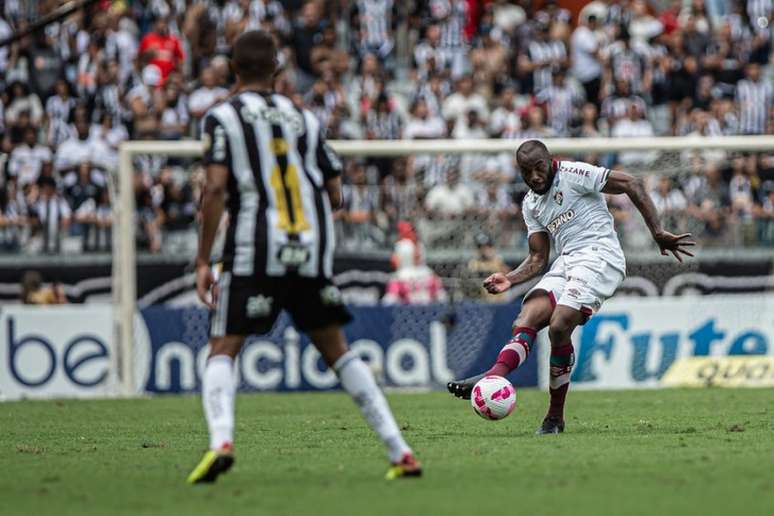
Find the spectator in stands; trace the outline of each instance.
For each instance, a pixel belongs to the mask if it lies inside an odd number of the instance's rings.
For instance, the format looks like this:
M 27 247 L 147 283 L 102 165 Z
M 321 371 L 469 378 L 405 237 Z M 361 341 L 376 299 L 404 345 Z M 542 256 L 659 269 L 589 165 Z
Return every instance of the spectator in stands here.
M 635 103 L 631 103 L 628 107 L 628 112 L 626 117 L 619 120 L 612 129 L 611 136 L 615 138 L 630 137 L 649 137 L 654 136 L 654 131 L 652 125 L 648 119 L 644 117 L 644 113 L 641 109 L 639 104 Z M 619 162 L 625 167 L 640 166 L 653 163 L 659 155 L 658 151 L 626 151 L 620 153 L 618 157 Z
M 586 99 L 593 104 L 599 105 L 603 69 L 601 61 L 601 46 L 604 36 L 598 29 L 597 17 L 593 14 L 585 18 L 581 16 L 578 26 L 573 32 L 571 40 L 572 74 L 583 86 Z
M 736 92 L 736 99 L 739 108 L 740 130 L 741 134 L 765 134 L 768 128 L 769 121 L 774 115 L 774 86 L 771 82 L 763 80 L 761 76 L 761 69 L 758 63 L 750 62 L 745 67 L 746 79 L 739 81 Z
M 139 224 L 137 239 L 139 248 L 155 253 L 161 251 L 162 239 L 161 228 L 163 220 L 159 206 L 159 196 L 154 194 L 149 187 L 144 184 L 144 179 L 142 175 L 136 173 L 134 186 L 135 192 L 135 201 L 137 212 L 136 212 Z
M 182 66 L 184 58 L 184 54 L 182 45 L 179 39 L 169 31 L 169 18 L 164 14 L 156 16 L 153 31 L 145 35 L 141 41 L 139 47 L 139 54 L 142 60 L 158 67 L 161 75 L 160 80 L 160 85 L 165 82 L 170 73 L 178 69 Z
M 395 45 L 393 34 L 395 17 L 397 13 L 398 3 L 391 0 L 364 0 L 352 2 L 352 10 L 350 18 L 350 29 L 353 36 L 352 46 L 358 55 L 375 54 L 381 61 L 385 62 L 392 52 Z
M 547 16 L 542 17 L 538 16 L 536 20 L 537 29 L 534 35 L 534 39 L 529 42 L 525 52 L 520 55 L 518 62 L 520 72 L 526 76 L 528 87 L 526 91 L 536 93 L 550 86 L 552 72 L 559 67 L 565 67 L 569 64 L 567 50 L 563 41 L 551 33 L 551 23 Z
M 90 165 L 88 161 L 82 161 L 78 167 L 76 181 L 68 187 L 64 193 L 69 205 L 75 213 L 75 222 L 86 222 L 83 220 L 79 220 L 79 215 L 83 215 L 84 211 L 79 212 L 84 204 L 90 204 L 86 209 L 90 212 L 95 211 L 97 201 L 100 193 L 101 187 L 93 180 Z M 76 224 L 73 229 L 76 235 L 85 233 L 84 228 L 80 227 Z
M 705 171 L 706 179 L 701 189 L 696 189 L 694 197 L 689 200 L 689 213 L 703 224 L 703 232 L 700 238 L 705 239 L 710 244 L 720 242 L 725 233 L 727 226 L 727 219 L 730 209 L 730 202 L 727 184 L 723 182 L 720 170 L 715 166 L 708 166 Z
M 477 191 L 476 200 L 477 222 L 482 230 L 488 234 L 497 235 L 497 241 L 499 245 L 504 246 L 512 245 L 511 239 L 516 227 L 515 223 L 518 219 L 520 211 L 514 200 L 512 191 L 503 187 L 503 183 L 496 176 L 487 178 L 483 182 L 483 187 Z
M 620 78 L 616 83 L 615 93 L 605 98 L 602 103 L 601 108 L 601 115 L 605 120 L 607 126 L 612 131 L 618 122 L 629 114 L 631 104 L 636 104 L 641 112 L 645 112 L 647 106 L 645 101 L 642 97 L 632 94 L 629 82 Z
M 76 99 L 72 96 L 69 84 L 65 79 L 58 79 L 55 85 L 55 94 L 49 97 L 46 102 L 47 136 L 48 144 L 55 148 L 70 136 L 69 120 L 72 112 L 76 106 Z
M 305 3 L 302 8 L 300 17 L 294 25 L 291 35 L 295 60 L 298 67 L 298 82 L 297 86 L 300 91 L 305 91 L 314 80 L 316 75 L 311 59 L 313 49 L 322 38 L 322 32 L 325 25 L 321 17 L 320 4 L 313 0 Z
M 609 45 L 606 51 L 606 64 L 603 88 L 609 91 L 612 85 L 618 81 L 626 82 L 632 93 L 638 95 L 648 95 L 650 91 L 652 78 L 651 67 L 646 55 L 639 47 L 635 47 L 632 43 L 628 28 L 624 25 L 620 26 L 617 40 Z
M 533 104 L 526 112 L 525 122 L 522 130 L 519 135 L 519 138 L 524 139 L 538 139 L 551 138 L 556 136 L 556 134 L 552 128 L 545 125 L 545 116 L 543 108 Z
M 350 55 L 344 50 L 337 47 L 337 35 L 335 27 L 331 26 L 327 26 L 323 30 L 321 41 L 312 50 L 312 57 L 311 55 L 312 66 L 317 75 L 322 75 L 324 71 L 329 70 L 337 76 L 343 76 L 349 71 L 350 65 Z M 368 56 L 376 57 L 367 51 L 363 57 Z
M 36 229 L 41 252 L 47 254 L 56 254 L 62 252 L 62 240 L 69 230 L 72 212 L 68 203 L 57 190 L 57 185 L 55 179 L 49 176 L 41 176 L 36 183 L 39 191 L 37 199 L 30 207 L 30 213 L 33 225 Z
M 490 135 L 495 138 L 513 139 L 517 138 L 522 126 L 521 119 L 522 118 L 521 111 L 525 106 L 518 106 L 516 100 L 516 89 L 512 86 L 506 86 L 501 92 L 498 106 L 492 113 L 490 120 Z
M 43 121 L 44 113 L 42 105 L 39 96 L 30 90 L 26 83 L 18 81 L 10 84 L 9 88 L 10 94 L 8 103 L 4 109 L 4 114 L 5 124 L 10 126 L 17 125 L 23 113 L 27 114 L 31 123 L 34 127 L 40 127 Z
M 53 35 L 44 31 L 38 31 L 32 35 L 31 43 L 28 47 L 22 40 L 20 53 L 25 69 L 23 76 L 31 89 L 40 99 L 44 99 L 52 93 L 56 82 L 65 71 L 65 63 L 58 47 L 59 43 Z M 21 61 L 16 63 L 21 66 Z
M 664 175 L 659 178 L 657 187 L 650 195 L 657 210 L 660 217 L 673 227 L 680 227 L 681 216 L 687 207 L 687 202 L 682 192 L 674 186 L 671 177 Z
M 56 281 L 49 286 L 44 286 L 42 277 L 38 271 L 27 271 L 23 276 L 21 282 L 21 301 L 23 304 L 38 305 L 45 305 L 66 304 L 67 300 L 63 286 Z
M 761 245 L 774 246 L 774 181 L 768 180 L 761 185 L 759 199 L 753 207 L 753 214 L 757 223 L 757 235 Z
M 429 241 L 432 245 L 449 246 L 459 245 L 458 239 L 460 231 L 465 231 L 467 222 L 463 219 L 475 208 L 475 197 L 471 188 L 460 180 L 460 163 L 456 162 L 447 169 L 444 182 L 438 184 L 430 189 L 425 198 L 424 205 L 429 219 L 426 231 Z
M 192 92 L 189 101 L 190 114 L 197 123 L 212 106 L 226 98 L 228 94 L 228 90 L 217 86 L 215 74 L 212 68 L 208 67 L 202 70 L 200 77 L 200 86 Z
M 193 192 L 190 182 L 185 181 L 185 176 L 175 172 L 171 167 L 166 167 L 161 171 L 159 182 L 161 200 L 159 204 L 165 249 L 178 252 L 183 251 L 190 252 L 194 249 L 190 246 L 194 240 L 189 231 L 196 215 L 196 208 L 193 201 Z
M 158 120 L 159 114 L 157 110 L 157 104 L 154 100 L 154 93 L 159 86 L 160 88 L 162 81 L 162 73 L 159 67 L 154 64 L 149 64 L 143 68 L 138 82 L 126 95 L 126 102 L 129 106 L 134 127 L 134 137 L 141 131 L 154 131 L 158 129 Z
M 496 251 L 493 239 L 487 233 L 479 233 L 475 238 L 475 242 L 478 254 L 467 263 L 466 280 L 466 290 L 469 297 L 478 298 L 484 301 L 491 302 L 502 302 L 503 298 L 488 293 L 482 286 L 483 280 L 492 274 L 500 272 L 504 274 L 510 271 L 510 269 Z
M 469 74 L 460 78 L 457 82 L 456 92 L 448 96 L 443 103 L 442 110 L 443 117 L 449 122 L 453 123 L 454 130 L 457 131 L 459 126 L 466 124 L 470 111 L 474 109 L 477 113 L 477 118 L 483 123 L 487 123 L 489 114 L 487 103 L 485 98 L 474 91 L 474 83 L 473 79 Z
M 102 186 L 106 184 L 106 170 L 109 164 L 105 161 L 111 153 L 101 141 L 89 138 L 90 126 L 87 113 L 84 108 L 78 108 L 73 112 L 75 134 L 62 143 L 57 150 L 54 162 L 54 167 L 58 175 L 64 180 L 66 185 L 70 185 L 76 182 L 82 164 L 87 163 L 91 171 L 91 178 L 97 185 Z
M 732 161 L 732 176 L 728 185 L 731 213 L 737 226 L 734 237 L 734 244 L 740 245 L 748 244 L 755 239 L 755 229 L 753 221 L 754 199 L 754 192 L 753 181 L 757 182 L 755 157 L 751 159 L 738 158 Z
M 363 248 L 371 248 L 384 242 L 384 224 L 383 215 L 380 211 L 380 203 L 378 187 L 369 186 L 365 164 L 357 161 L 349 161 L 347 171 L 347 175 L 352 183 L 344 185 L 343 192 L 343 209 L 340 213 L 339 217 L 345 224 L 343 229 L 345 246 Z
M 21 232 L 26 223 L 26 207 L 23 196 L 18 192 L 15 179 L 10 179 L 0 189 L 0 250 L 4 252 L 15 252 L 19 250 L 21 246 Z
M 538 103 L 544 105 L 546 110 L 549 124 L 555 136 L 562 137 L 567 137 L 570 133 L 570 126 L 572 121 L 576 116 L 577 107 L 582 103 L 583 99 L 581 95 L 577 91 L 572 88 L 566 78 L 565 70 L 561 68 L 554 71 L 552 78 L 552 84 L 538 93 L 536 99 Z
M 589 103 L 584 104 L 581 110 L 581 122 L 579 127 L 577 128 L 575 136 L 583 138 L 589 138 L 600 137 L 602 133 L 601 132 L 597 115 L 597 109 L 595 104 L 589 102 Z M 597 161 L 589 159 L 589 163 Z
M 158 129 L 159 127 L 159 138 L 164 139 L 175 140 L 179 139 L 188 132 L 188 126 L 190 119 L 188 106 L 189 104 L 187 96 L 181 92 L 180 86 L 170 76 L 170 80 L 168 80 L 164 87 L 159 89 L 155 93 L 154 98 L 159 116 Z
M 398 158 L 393 161 L 392 173 L 386 178 L 383 185 L 381 206 L 387 217 L 390 231 L 394 231 L 400 221 L 407 221 L 416 220 L 421 213 L 420 196 L 420 190 L 415 177 L 410 168 L 406 158 Z
M 11 153 L 8 165 L 8 172 L 9 176 L 15 178 L 19 187 L 23 187 L 28 184 L 33 184 L 37 182 L 45 163 L 51 163 L 52 159 L 50 148 L 37 142 L 37 132 L 33 127 L 29 127 L 24 130 L 23 143 L 15 147 Z
M 440 74 L 446 74 L 450 72 L 452 64 L 452 56 L 441 45 L 441 29 L 437 24 L 432 24 L 425 28 L 425 37 L 414 49 L 413 57 L 414 59 L 414 70 L 417 78 L 422 81 L 426 80 L 430 77 Z
M 103 112 L 98 123 L 92 124 L 89 131 L 89 140 L 96 142 L 96 146 L 103 149 L 106 153 L 104 159 L 104 163 L 108 166 L 117 165 L 117 153 L 119 144 L 124 141 L 129 139 L 129 135 L 127 129 L 116 116 L 108 112 Z

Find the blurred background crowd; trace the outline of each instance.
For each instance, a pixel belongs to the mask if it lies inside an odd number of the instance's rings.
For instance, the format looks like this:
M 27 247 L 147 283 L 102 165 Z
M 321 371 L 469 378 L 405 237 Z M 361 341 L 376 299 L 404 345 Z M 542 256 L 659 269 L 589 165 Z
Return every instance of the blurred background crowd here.
M 111 238 L 111 193 L 109 171 L 115 167 L 118 143 L 128 139 L 173 140 L 197 137 L 203 113 L 227 96 L 234 83 L 228 64 L 229 43 L 244 30 L 260 28 L 273 32 L 280 46 L 282 71 L 277 78 L 277 90 L 313 112 L 323 121 L 328 139 L 528 138 L 673 135 L 700 136 L 774 134 L 774 3 L 770 0 L 595 0 L 572 13 L 552 0 L 438 0 L 401 2 L 390 0 L 128 0 L 97 2 L 0 50 L 0 251 L 17 253 L 110 252 Z M 526 191 L 510 154 L 356 159 L 346 160 L 345 208 L 337 215 L 341 249 L 357 251 L 392 248 L 400 221 L 412 220 L 427 249 L 492 246 L 519 249 L 526 243 L 519 205 Z M 721 151 L 662 153 L 652 151 L 572 156 L 608 166 L 649 172 L 647 181 L 658 209 L 672 229 L 693 231 L 704 245 L 774 246 L 774 153 L 728 153 Z M 140 156 L 134 161 L 139 245 L 148 253 L 192 251 L 202 171 L 195 163 L 161 156 Z M 55 9 L 63 2 L 55 0 L 0 0 L 0 41 Z M 624 197 L 609 202 L 626 248 L 648 246 L 648 236 L 636 212 Z

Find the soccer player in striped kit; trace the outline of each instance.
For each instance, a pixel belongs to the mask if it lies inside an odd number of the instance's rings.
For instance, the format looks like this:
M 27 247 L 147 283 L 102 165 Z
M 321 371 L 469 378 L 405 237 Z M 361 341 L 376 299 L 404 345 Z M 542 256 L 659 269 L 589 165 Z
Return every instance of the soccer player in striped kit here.
M 324 143 L 320 123 L 309 110 L 298 110 L 288 98 L 272 92 L 273 80 L 278 64 L 276 46 L 270 33 L 249 30 L 234 42 L 232 64 L 238 79 L 236 94 L 211 109 L 203 120 L 207 177 L 201 204 L 202 226 L 196 265 L 197 293 L 213 312 L 210 330 L 210 353 L 202 379 L 202 397 L 210 438 L 210 449 L 188 477 L 188 483 L 213 482 L 233 465 L 235 380 L 234 361 L 247 335 L 268 333 L 282 309 L 289 312 L 297 328 L 308 335 L 326 363 L 337 373 L 344 390 L 352 396 L 368 423 L 385 445 L 391 463 L 386 479 L 421 475 L 422 469 L 401 434 L 385 398 L 365 363 L 348 348 L 341 326 L 352 320 L 332 279 L 334 240 L 332 208 L 341 206 L 341 165 L 335 153 Z M 224 209 L 228 209 L 230 221 L 223 250 L 223 271 L 214 290 L 215 281 L 209 262 L 214 239 Z
M 681 254 L 693 256 L 685 247 L 695 245 L 688 234 L 676 235 L 664 230 L 659 222 L 656 209 L 641 180 L 625 173 L 591 165 L 586 163 L 554 160 L 543 143 L 537 140 L 528 140 L 520 146 L 516 155 L 523 179 L 530 189 L 523 202 L 522 210 L 528 232 L 529 255 L 516 269 L 506 274 L 494 273 L 484 281 L 484 287 L 492 294 L 502 293 L 514 285 L 523 283 L 543 273 L 548 264 L 551 240 L 556 244 L 558 256 L 547 273 L 525 296 L 521 310 L 513 325 L 513 337 L 502 349 L 494 365 L 484 373 L 467 379 L 449 382 L 448 390 L 457 397 L 468 399 L 475 382 L 487 375 L 505 376 L 527 360 L 538 332 L 547 326 L 551 345 L 550 368 L 550 399 L 549 408 L 537 434 L 556 434 L 564 431 L 564 408 L 574 357 L 571 335 L 576 327 L 585 323 L 615 291 L 624 279 L 626 271 L 625 259 L 603 194 L 626 194 L 641 213 L 663 256 L 669 253 L 682 262 Z

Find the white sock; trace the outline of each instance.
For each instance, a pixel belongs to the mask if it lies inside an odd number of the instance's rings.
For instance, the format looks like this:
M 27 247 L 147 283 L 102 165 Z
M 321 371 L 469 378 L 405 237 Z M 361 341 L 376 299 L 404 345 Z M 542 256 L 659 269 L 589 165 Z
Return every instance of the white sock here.
M 348 392 L 359 407 L 369 425 L 379 436 L 387 448 L 390 462 L 399 462 L 405 453 L 412 452 L 403 438 L 387 402 L 383 394 L 377 385 L 371 372 L 365 363 L 352 351 L 348 351 L 336 361 L 333 367 L 339 378 L 344 389 Z
M 216 450 L 221 448 L 226 444 L 233 444 L 234 424 L 234 406 L 236 386 L 233 370 L 233 359 L 226 355 L 216 355 L 208 358 L 202 381 L 202 400 L 210 437 L 210 449 Z

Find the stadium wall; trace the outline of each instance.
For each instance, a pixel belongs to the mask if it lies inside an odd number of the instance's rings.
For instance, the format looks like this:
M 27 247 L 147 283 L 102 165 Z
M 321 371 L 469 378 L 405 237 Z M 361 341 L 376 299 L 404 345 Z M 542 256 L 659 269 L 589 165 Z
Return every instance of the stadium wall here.
M 667 298 L 615 298 L 574 335 L 576 359 L 572 388 L 656 388 L 667 369 L 680 358 L 695 356 L 717 356 L 774 355 L 774 294 Z M 351 343 L 370 363 L 385 386 L 408 388 L 441 388 L 450 378 L 473 374 L 489 366 L 509 336 L 512 318 L 519 308 L 519 301 L 500 305 L 465 303 L 455 307 L 456 324 L 446 324 L 449 306 L 353 307 L 355 321 L 346 330 Z M 118 393 L 114 371 L 118 371 L 111 336 L 111 312 L 107 307 L 85 305 L 78 307 L 46 307 L 6 306 L 0 313 L 0 398 L 103 397 Z M 140 394 L 197 393 L 206 352 L 207 311 L 197 308 L 172 308 L 159 306 L 142 310 L 137 319 L 136 371 Z M 284 315 L 269 335 L 250 338 L 238 364 L 241 391 L 264 391 L 327 390 L 336 388 L 336 377 L 325 369 L 315 349 L 293 327 Z M 519 387 L 546 386 L 548 344 L 542 338 L 538 360 L 530 360 L 511 378 Z
M 774 292 L 774 262 L 770 252 L 718 253 L 703 250 L 701 255 L 687 264 L 671 263 L 656 253 L 646 259 L 634 255 L 627 260 L 627 279 L 618 290 L 619 294 L 644 297 L 704 294 L 749 293 Z M 67 256 L 63 258 L 46 257 L 25 259 L 22 264 L 18 259 L 0 259 L 0 305 L 18 303 L 21 291 L 19 280 L 27 270 L 37 270 L 46 282 L 57 282 L 62 284 L 69 301 L 73 303 L 109 303 L 111 299 L 111 258 Z M 145 257 L 140 259 L 137 269 L 137 287 L 138 303 L 142 308 L 158 304 L 185 306 L 196 303 L 195 279 L 189 259 L 172 260 Z M 389 254 L 370 256 L 338 256 L 334 267 L 334 281 L 351 304 L 377 304 L 383 295 L 392 270 Z M 432 258 L 427 262 L 442 276 L 465 268 L 466 261 Z M 516 266 L 524 257 L 523 253 L 507 257 L 507 263 Z M 510 292 L 517 297 L 524 293 L 531 284 Z M 469 280 L 477 283 L 476 277 Z

